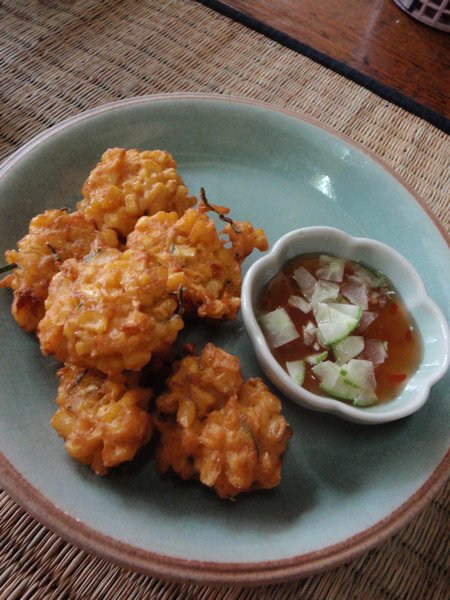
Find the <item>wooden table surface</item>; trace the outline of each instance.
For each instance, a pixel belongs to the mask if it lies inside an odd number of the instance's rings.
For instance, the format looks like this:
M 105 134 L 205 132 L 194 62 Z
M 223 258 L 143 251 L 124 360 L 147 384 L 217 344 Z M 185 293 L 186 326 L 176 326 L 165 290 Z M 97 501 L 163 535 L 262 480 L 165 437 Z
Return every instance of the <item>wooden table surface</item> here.
M 238 11 L 342 63 L 388 87 L 446 118 L 450 118 L 449 86 L 450 60 L 450 35 L 420 22 L 405 13 L 391 0 L 313 0 L 223 0 L 222 4 Z

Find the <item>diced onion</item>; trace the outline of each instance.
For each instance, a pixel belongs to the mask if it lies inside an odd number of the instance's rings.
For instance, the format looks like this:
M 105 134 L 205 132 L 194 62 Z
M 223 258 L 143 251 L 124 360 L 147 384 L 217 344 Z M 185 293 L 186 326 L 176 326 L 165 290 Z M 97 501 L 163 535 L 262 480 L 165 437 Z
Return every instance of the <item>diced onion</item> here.
M 379 366 L 377 365 L 383 364 L 387 357 L 387 342 L 379 340 L 372 339 L 368 339 L 365 341 L 364 352 L 364 356 L 367 360 L 371 361 L 374 366 Z
M 306 299 L 310 301 L 314 292 L 315 288 L 317 284 L 317 280 L 307 269 L 300 265 L 294 272 L 294 277 Z
M 368 269 L 357 263 L 355 263 L 352 268 L 355 275 L 360 278 L 360 280 L 367 284 L 371 288 L 376 288 L 381 286 L 385 281 L 384 276 L 374 271 Z
M 288 300 L 288 304 L 293 307 L 297 308 L 306 314 L 310 312 L 312 309 L 311 304 L 305 300 L 302 296 L 292 295 L 291 295 Z
M 347 299 L 350 303 L 360 307 L 364 310 L 368 310 L 368 301 L 367 288 L 364 284 L 360 283 L 345 283 L 341 288 L 341 293 L 343 297 Z
M 359 333 L 364 333 L 372 322 L 377 318 L 377 314 L 373 312 L 368 311 L 364 311 L 361 316 L 357 331 Z
M 316 344 L 316 340 L 317 328 L 313 321 L 309 321 L 302 327 L 303 335 L 303 341 L 305 345 L 312 346 Z

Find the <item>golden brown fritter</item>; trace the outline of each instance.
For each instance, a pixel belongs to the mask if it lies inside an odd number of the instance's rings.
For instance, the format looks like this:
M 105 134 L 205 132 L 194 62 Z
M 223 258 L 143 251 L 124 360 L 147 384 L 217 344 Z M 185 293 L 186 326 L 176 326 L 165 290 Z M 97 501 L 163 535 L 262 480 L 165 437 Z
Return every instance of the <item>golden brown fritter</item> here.
M 151 438 L 153 427 L 148 409 L 152 392 L 137 385 L 136 376 L 132 374 L 121 374 L 114 377 L 108 377 L 96 370 L 84 370 L 72 365 L 65 365 L 58 373 L 60 380 L 56 402 L 59 407 L 51 422 L 56 431 L 64 438 L 67 452 L 75 459 L 90 466 L 98 475 L 105 475 L 110 468 L 133 459 L 139 449 L 145 445 Z
M 268 250 L 268 242 L 264 230 L 260 228 L 254 229 L 253 225 L 247 221 L 233 221 L 228 215 L 231 210 L 227 207 L 210 203 L 206 197 L 204 188 L 200 189 L 200 197 L 202 202 L 199 206 L 199 210 L 202 212 L 212 211 L 218 215 L 219 219 L 226 223 L 224 228 L 221 233 L 226 236 L 231 244 L 231 249 L 236 260 L 241 263 L 250 255 L 254 248 L 263 251 Z
M 241 264 L 254 249 L 267 250 L 267 239 L 262 229 L 254 229 L 249 222 L 233 222 L 228 216 L 229 209 L 209 203 L 201 189 L 201 205 L 196 209 L 169 153 L 158 150 L 141 152 L 116 148 L 106 151 L 82 187 L 83 198 L 73 214 L 64 209 L 47 211 L 31 220 L 29 232 L 18 244 L 18 249 L 6 252 L 7 263 L 18 265 L 0 282 L 0 286 L 14 289 L 13 315 L 23 328 L 37 331 L 43 353 L 66 363 L 59 372 L 58 409 L 51 424 L 64 439 L 69 454 L 102 476 L 112 467 L 133 459 L 138 450 L 150 440 L 155 422 L 161 437 L 156 460 L 161 473 L 171 469 L 184 478 L 196 477 L 223 497 L 232 497 L 247 490 L 277 486 L 280 480 L 281 458 L 292 431 L 281 414 L 281 405 L 259 378 L 243 382 L 239 360 L 209 343 L 199 356 L 186 356 L 168 380 L 168 392 L 159 396 L 153 419 L 148 412 L 152 391 L 138 386 L 139 372 L 154 359 L 147 370 L 156 372 L 170 356 L 172 346 L 183 325 L 182 316 L 234 319 L 239 309 L 242 279 Z M 219 232 L 208 210 L 226 224 Z
M 170 290 L 175 291 L 182 288 L 184 308 L 189 315 L 219 319 L 234 319 L 240 307 L 240 296 L 242 280 L 241 263 L 255 247 L 264 251 L 267 247 L 267 241 L 262 230 L 255 230 L 248 222 L 227 224 L 224 230 L 229 239 L 222 239 L 213 221 L 206 213 L 210 205 L 197 208 L 188 209 L 179 219 L 175 213 L 158 213 L 150 217 L 142 217 L 137 223 L 133 232 L 129 235 L 127 244 L 129 248 L 139 248 L 152 256 L 169 270 L 168 285 Z
M 161 435 L 157 453 L 157 464 L 159 472 L 164 473 L 171 469 L 185 479 L 198 476 L 201 482 L 214 489 L 220 497 L 231 498 L 242 492 L 260 488 L 268 489 L 278 485 L 281 477 L 281 459 L 292 431 L 281 413 L 281 403 L 268 389 L 259 377 L 243 382 L 238 359 L 209 343 L 198 357 L 185 357 L 179 364 L 177 371 L 167 380 L 168 392 L 156 399 L 157 412 L 154 417 L 155 424 Z
M 220 497 L 232 497 L 241 492 L 259 488 L 268 489 L 278 486 L 281 479 L 281 459 L 292 432 L 281 412 L 281 404 L 278 398 L 272 394 L 260 378 L 251 378 L 242 385 L 237 396 L 232 397 L 222 409 L 211 412 L 206 419 L 200 435 L 200 442 L 194 460 L 194 466 L 203 484 L 214 488 Z
M 162 434 L 162 442 L 157 452 L 158 469 L 163 473 L 171 468 L 184 479 L 191 477 L 195 474 L 192 458 L 196 452 L 204 418 L 213 410 L 222 407 L 231 396 L 235 395 L 243 382 L 238 358 L 223 351 L 212 344 L 208 344 L 199 356 L 187 356 L 180 363 L 177 370 L 167 381 L 168 392 L 159 396 L 156 400 L 157 412 L 156 423 Z
M 92 221 L 88 221 L 84 215 L 78 212 L 70 213 L 65 209 L 49 210 L 33 218 L 30 223 L 28 234 L 19 241 L 17 250 L 9 250 L 5 253 L 7 264 L 17 264 L 17 268 L 0 282 L 0 287 L 11 287 L 14 292 L 12 314 L 21 327 L 29 331 L 34 331 L 44 314 L 44 302 L 47 296 L 50 281 L 59 270 L 63 261 L 69 258 L 80 259 L 89 253 L 92 245 L 109 242 L 113 245 L 118 242 L 114 237 L 101 235 L 96 230 Z
M 213 410 L 221 407 L 228 401 L 229 397 L 236 394 L 243 383 L 239 360 L 238 358 L 209 343 L 199 356 L 187 356 L 180 362 L 176 371 L 170 377 L 168 383 L 169 392 L 159 396 L 156 401 L 156 405 L 159 412 L 176 417 L 177 422 L 184 426 L 189 427 L 197 418 L 202 419 Z
M 82 261 L 68 260 L 64 262 L 59 273 L 53 278 L 45 304 L 46 312 L 38 327 L 38 334 L 44 355 L 53 354 L 59 361 L 71 363 L 84 368 L 95 368 L 109 375 L 115 375 L 124 370 L 138 371 L 150 360 L 153 354 L 164 355 L 169 353 L 183 323 L 177 312 L 177 300 L 167 292 L 167 269 L 153 262 L 147 255 L 137 250 L 128 250 L 123 253 L 115 249 L 106 248 Z
M 195 197 L 188 196 L 188 191 L 177 171 L 175 161 L 169 153 L 159 150 L 140 152 L 134 149 L 111 148 L 102 155 L 101 160 L 91 172 L 82 189 L 83 199 L 77 206 L 79 210 L 83 211 L 88 219 L 93 219 L 99 230 L 108 229 L 113 230 L 126 237 L 133 229 L 138 218 L 144 215 L 152 215 L 159 211 L 175 212 L 179 215 L 196 203 Z
M 241 263 L 250 255 L 254 248 L 256 248 L 261 251 L 264 251 L 268 249 L 268 242 L 265 233 L 261 228 L 255 230 L 249 221 L 237 221 L 233 225 L 228 224 L 224 227 L 223 232 L 229 239 L 231 243 L 231 248 L 237 261 Z

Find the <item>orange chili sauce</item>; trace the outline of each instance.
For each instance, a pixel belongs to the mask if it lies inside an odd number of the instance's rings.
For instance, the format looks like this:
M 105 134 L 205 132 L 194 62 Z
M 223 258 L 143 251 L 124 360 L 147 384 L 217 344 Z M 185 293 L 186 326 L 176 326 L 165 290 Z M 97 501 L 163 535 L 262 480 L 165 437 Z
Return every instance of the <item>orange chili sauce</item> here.
M 388 292 L 385 306 L 369 303 L 368 311 L 378 314 L 376 318 L 362 334 L 356 330 L 349 335 L 363 335 L 365 339 L 374 339 L 388 342 L 387 357 L 383 364 L 374 367 L 377 384 L 376 392 L 379 404 L 393 399 L 398 395 L 418 366 L 421 358 L 422 348 L 419 334 L 398 293 L 389 280 L 384 287 Z M 300 255 L 288 261 L 277 274 L 266 285 L 258 301 L 257 310 L 261 315 L 281 307 L 286 310 L 300 334 L 299 338 L 280 347 L 272 349 L 273 355 L 284 369 L 287 361 L 300 360 L 312 354 L 323 352 L 303 343 L 302 327 L 310 320 L 315 321 L 312 312 L 306 314 L 287 303 L 290 295 L 300 295 L 301 291 L 292 273 L 301 265 L 314 275 L 319 265 L 319 254 Z M 326 396 L 319 386 L 319 380 L 313 375 L 310 365 L 306 363 L 304 387 L 315 394 Z M 345 273 L 352 272 L 352 261 L 346 260 Z M 332 350 L 328 349 L 328 360 L 334 360 Z

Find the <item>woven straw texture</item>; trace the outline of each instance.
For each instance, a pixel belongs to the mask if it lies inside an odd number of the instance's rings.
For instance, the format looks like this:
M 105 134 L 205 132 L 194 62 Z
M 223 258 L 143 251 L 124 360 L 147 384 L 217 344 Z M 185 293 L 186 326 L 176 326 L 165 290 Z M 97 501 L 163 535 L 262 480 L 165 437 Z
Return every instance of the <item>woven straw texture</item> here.
M 305 114 L 349 136 L 374 153 L 399 174 L 425 202 L 445 231 L 450 231 L 448 171 L 449 146 L 447 134 L 337 74 L 192 0 L 4 0 L 0 5 L 2 20 L 1 60 L 4 95 L 1 108 L 0 156 L 4 158 L 35 134 L 68 117 L 102 104 L 131 96 L 167 92 L 213 92 L 256 99 Z M 325 573 L 294 582 L 256 588 L 194 586 L 189 584 L 167 583 L 119 568 L 70 545 L 32 519 L 5 493 L 0 494 L 0 599 L 143 599 L 284 600 L 289 598 L 322 599 L 440 599 L 446 597 L 448 545 L 448 488 L 400 533 L 356 561 Z

